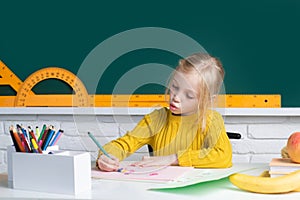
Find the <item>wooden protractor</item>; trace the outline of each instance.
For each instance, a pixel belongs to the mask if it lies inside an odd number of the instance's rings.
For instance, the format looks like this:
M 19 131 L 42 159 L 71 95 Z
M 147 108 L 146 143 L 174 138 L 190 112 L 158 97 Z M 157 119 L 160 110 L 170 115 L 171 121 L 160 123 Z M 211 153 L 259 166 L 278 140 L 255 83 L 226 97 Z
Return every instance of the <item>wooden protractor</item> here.
M 19 90 L 23 83 L 6 65 L 0 60 L 0 85 L 7 85 L 11 87 L 16 93 Z M 30 91 L 30 94 L 34 94 L 34 92 L 32 91 Z
M 75 93 L 72 97 L 72 106 L 81 107 L 91 106 L 89 102 L 89 96 L 87 91 L 84 85 L 78 77 L 71 72 L 62 68 L 54 67 L 47 67 L 49 68 L 44 68 L 37 71 L 32 74 L 25 80 L 20 88 L 17 93 L 15 100 L 15 106 L 19 106 L 22 107 L 26 106 L 30 106 L 28 100 L 41 95 L 32 95 L 31 92 L 33 87 L 40 82 L 49 79 L 57 79 L 62 81 L 68 84 L 72 88 Z M 47 98 L 42 98 L 46 101 L 47 101 Z M 44 94 L 40 96 L 45 96 Z M 58 94 L 54 96 L 59 96 Z

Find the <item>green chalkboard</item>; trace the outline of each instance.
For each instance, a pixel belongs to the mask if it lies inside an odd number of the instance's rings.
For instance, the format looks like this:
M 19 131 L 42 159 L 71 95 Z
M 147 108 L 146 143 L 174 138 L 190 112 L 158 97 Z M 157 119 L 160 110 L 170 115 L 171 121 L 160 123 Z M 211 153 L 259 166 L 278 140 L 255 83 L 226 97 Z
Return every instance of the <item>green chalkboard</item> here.
M 89 74 L 93 80 L 93 70 L 79 71 L 94 50 L 110 38 L 127 31 L 147 27 L 155 27 L 175 31 L 198 42 L 209 53 L 219 58 L 223 62 L 226 73 L 225 82 L 225 89 L 227 94 L 282 94 L 282 107 L 300 107 L 300 91 L 298 82 L 300 71 L 299 57 L 300 37 L 300 1 L 294 0 L 273 0 L 221 1 L 108 1 L 74 1 L 68 0 L 60 1 L 46 0 L 42 1 L 34 0 L 5 0 L 0 2 L 1 31 L 0 36 L 0 59 L 23 81 L 31 74 L 40 69 L 51 66 L 61 67 L 81 76 L 89 93 L 105 94 L 120 93 L 130 93 L 155 94 L 164 92 L 164 88 L 161 84 L 168 70 L 161 70 L 175 67 L 181 56 L 168 49 L 158 48 L 140 44 L 142 48 L 136 48 L 116 57 L 105 69 L 97 82 L 98 86 L 88 84 Z M 39 84 L 33 89 L 37 93 L 72 93 L 71 88 L 63 83 L 55 80 L 48 80 Z M 129 80 L 138 79 L 147 80 L 139 87 L 127 86 L 125 76 L 131 73 L 139 66 L 143 66 L 145 70 L 145 76 L 137 77 L 127 76 Z M 114 53 L 125 46 L 119 45 L 106 45 L 107 51 Z M 9 86 L 0 87 L 0 95 L 15 95 L 15 91 L 9 92 Z M 189 48 L 181 41 L 174 41 L 178 49 Z M 104 54 L 97 57 L 101 62 L 109 60 Z M 154 82 L 149 81 L 154 72 L 158 75 Z M 150 64 L 154 63 L 155 68 L 151 69 Z M 135 39 L 130 43 L 135 44 Z

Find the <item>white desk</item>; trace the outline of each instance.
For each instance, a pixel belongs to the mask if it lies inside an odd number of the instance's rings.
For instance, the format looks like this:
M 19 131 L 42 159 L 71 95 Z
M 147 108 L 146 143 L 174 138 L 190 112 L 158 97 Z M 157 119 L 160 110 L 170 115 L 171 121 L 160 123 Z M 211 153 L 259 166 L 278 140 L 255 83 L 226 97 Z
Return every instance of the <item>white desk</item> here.
M 254 200 L 265 200 L 274 199 L 287 200 L 285 199 L 294 200 L 300 199 L 300 192 L 296 192 L 285 194 L 270 195 L 251 193 L 240 190 L 231 184 L 227 178 L 216 181 L 203 183 L 181 188 L 160 190 L 147 190 L 152 187 L 157 183 L 134 182 L 110 180 L 94 179 L 92 181 L 92 190 L 75 196 L 69 195 L 65 195 L 19 190 L 8 188 L 7 179 L 7 174 L 0 174 L 0 199 L 26 199 L 24 198 L 33 199 L 43 198 L 52 199 L 113 199 L 146 200 L 150 199 L 161 200 L 167 199 L 168 200 L 173 200 L 178 199 L 183 200 L 187 199 L 188 200 L 195 199 L 200 200 L 207 199 L 211 200 L 216 199 L 245 200 L 249 199 Z M 267 165 L 254 165 L 260 168 L 249 173 L 255 175 L 260 174 L 263 170 L 267 169 Z

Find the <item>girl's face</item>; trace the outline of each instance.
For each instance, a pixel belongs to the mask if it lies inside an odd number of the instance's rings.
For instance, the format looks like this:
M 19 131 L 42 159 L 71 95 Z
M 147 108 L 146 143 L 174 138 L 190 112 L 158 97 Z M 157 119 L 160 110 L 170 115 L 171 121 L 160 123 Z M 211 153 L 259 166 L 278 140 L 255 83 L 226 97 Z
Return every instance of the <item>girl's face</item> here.
M 170 111 L 174 114 L 189 115 L 194 113 L 197 112 L 198 108 L 199 98 L 199 92 L 198 94 L 199 89 L 199 85 L 198 79 L 199 81 L 199 76 L 195 73 L 184 73 L 176 71 L 170 85 L 170 98 L 169 103 Z

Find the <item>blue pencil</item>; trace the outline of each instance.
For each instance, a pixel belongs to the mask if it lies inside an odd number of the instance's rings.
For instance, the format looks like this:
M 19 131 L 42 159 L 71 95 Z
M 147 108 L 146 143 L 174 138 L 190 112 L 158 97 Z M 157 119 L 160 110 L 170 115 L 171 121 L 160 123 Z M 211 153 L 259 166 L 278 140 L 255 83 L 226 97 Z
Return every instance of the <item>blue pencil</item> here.
M 62 131 L 60 128 L 55 135 L 54 134 L 53 138 L 49 144 L 49 146 L 53 146 L 54 142 L 55 143 L 59 136 L 62 132 Z
M 48 130 L 50 131 L 49 134 L 48 133 L 45 139 L 45 142 L 43 142 L 42 149 L 44 152 L 46 150 L 55 132 L 55 130 L 51 129 L 52 130 Z
M 105 155 L 111 159 L 113 159 L 111 157 L 100 144 L 92 134 L 93 133 L 88 132 L 89 137 L 91 138 L 98 147 L 103 153 Z

